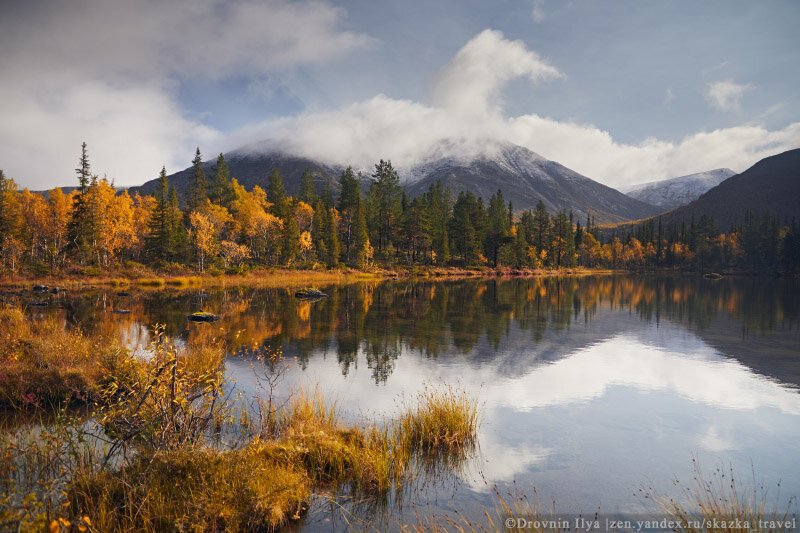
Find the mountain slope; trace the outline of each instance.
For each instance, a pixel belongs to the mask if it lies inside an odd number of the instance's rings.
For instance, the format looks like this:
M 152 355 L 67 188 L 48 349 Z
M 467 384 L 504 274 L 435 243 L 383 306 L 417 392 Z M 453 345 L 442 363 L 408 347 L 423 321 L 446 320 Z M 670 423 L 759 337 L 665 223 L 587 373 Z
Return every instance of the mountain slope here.
M 741 174 L 731 177 L 704 194 L 694 202 L 663 215 L 663 222 L 688 222 L 693 216 L 697 219 L 704 214 L 713 216 L 721 231 L 726 232 L 734 222 L 743 222 L 745 213 L 776 215 L 791 222 L 792 218 L 800 219 L 800 148 L 763 159 Z
M 275 169 L 279 170 L 287 195 L 299 191 L 302 176 L 308 168 L 312 173 L 317 190 L 321 192 L 328 182 L 335 196 L 338 192 L 339 186 L 338 180 L 342 169 L 310 159 L 293 155 L 277 150 L 260 152 L 257 147 L 247 147 L 224 154 L 232 178 L 236 179 L 245 189 L 250 190 L 257 185 L 266 190 L 270 175 Z M 177 189 L 180 198 L 184 199 L 189 188 L 193 167 L 188 168 L 168 176 L 169 183 Z M 157 180 L 153 179 L 138 187 L 130 187 L 129 193 L 152 194 L 156 190 Z M 213 180 L 216 157 L 211 161 L 203 162 L 203 168 L 209 183 Z
M 612 223 L 649 217 L 659 212 L 658 208 L 629 197 L 612 188 L 605 186 L 518 145 L 494 143 L 487 146 L 485 151 L 477 155 L 458 157 L 444 157 L 413 168 L 407 190 L 412 196 L 424 193 L 438 179 L 456 195 L 461 191 L 470 191 L 487 201 L 500 188 L 506 201 L 511 201 L 515 210 L 533 208 L 541 199 L 551 212 L 571 209 L 579 221 L 585 220 L 587 213 L 591 213 L 598 223 Z
M 628 196 L 652 205 L 660 207 L 664 210 L 671 210 L 694 201 L 707 191 L 716 186 L 726 179 L 737 173 L 727 168 L 721 168 L 705 172 L 692 174 L 675 178 L 645 183 L 624 191 Z
M 468 190 L 483 198 L 485 203 L 500 188 L 506 201 L 511 201 L 516 210 L 533 208 L 541 199 L 550 211 L 571 210 L 581 223 L 590 212 L 598 223 L 622 222 L 651 216 L 659 212 L 658 208 L 628 197 L 616 190 L 589 179 L 553 161 L 548 160 L 525 148 L 513 144 L 486 142 L 477 155 L 468 155 L 456 145 L 432 147 L 432 155 L 427 163 L 408 169 L 397 168 L 410 195 L 415 196 L 426 192 L 431 184 L 439 180 L 455 194 Z M 294 155 L 263 144 L 232 151 L 224 155 L 232 176 L 248 190 L 257 185 L 266 189 L 269 177 L 275 169 L 279 170 L 288 195 L 299 190 L 301 178 L 306 169 L 311 169 L 318 192 L 329 182 L 335 197 L 338 193 L 341 167 Z M 188 190 L 192 172 L 191 167 L 169 176 L 170 184 L 175 186 L 182 199 Z M 158 180 L 152 180 L 139 187 L 130 188 L 130 193 L 153 194 Z M 202 164 L 210 183 L 214 172 L 215 160 Z M 364 186 L 368 185 L 368 169 L 365 173 Z

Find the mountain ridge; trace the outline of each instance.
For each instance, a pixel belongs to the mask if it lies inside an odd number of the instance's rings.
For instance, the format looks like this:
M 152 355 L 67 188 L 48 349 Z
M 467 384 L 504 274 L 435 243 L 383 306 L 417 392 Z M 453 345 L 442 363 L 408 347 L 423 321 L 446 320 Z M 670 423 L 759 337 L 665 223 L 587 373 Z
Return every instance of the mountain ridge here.
M 733 170 L 726 168 L 719 168 L 713 170 L 686 175 L 663 180 L 658 180 L 640 184 L 623 190 L 626 195 L 652 205 L 661 207 L 666 211 L 685 205 L 695 200 L 712 188 L 718 185 L 725 180 L 737 174 Z
M 554 161 L 549 160 L 524 147 L 510 143 L 492 142 L 484 143 L 479 151 L 471 150 L 457 140 L 432 146 L 430 155 L 424 163 L 404 168 L 396 168 L 409 195 L 413 197 L 425 193 L 431 185 L 440 180 L 456 197 L 460 191 L 471 191 L 486 201 L 499 189 L 516 210 L 532 208 L 541 200 L 551 212 L 562 210 L 571 211 L 582 221 L 590 214 L 599 223 L 613 223 L 644 218 L 660 212 L 658 208 L 627 196 L 612 188 L 594 181 Z M 280 172 L 285 188 L 289 194 L 299 190 L 301 177 L 307 168 L 311 170 L 318 192 L 328 183 L 335 196 L 339 190 L 338 179 L 343 167 L 296 155 L 277 147 L 270 152 L 263 143 L 230 151 L 224 155 L 232 176 L 247 189 L 257 186 L 266 188 L 270 174 L 276 169 Z M 167 177 L 182 197 L 186 194 L 192 170 L 190 167 Z M 157 180 L 152 180 L 139 187 L 132 187 L 129 191 L 150 194 L 155 190 Z M 212 176 L 215 162 L 209 161 L 202 164 L 207 176 Z

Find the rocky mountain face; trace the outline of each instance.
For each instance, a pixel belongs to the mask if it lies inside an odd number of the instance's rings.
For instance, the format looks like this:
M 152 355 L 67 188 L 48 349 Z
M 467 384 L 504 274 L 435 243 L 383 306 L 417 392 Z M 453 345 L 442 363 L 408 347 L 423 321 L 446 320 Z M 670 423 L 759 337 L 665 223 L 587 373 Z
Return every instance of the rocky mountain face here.
M 695 200 L 709 190 L 735 174 L 733 170 L 726 168 L 721 168 L 710 171 L 692 174 L 675 178 L 650 182 L 638 185 L 632 188 L 624 190 L 627 195 L 643 202 L 660 207 L 664 212 L 687 204 Z

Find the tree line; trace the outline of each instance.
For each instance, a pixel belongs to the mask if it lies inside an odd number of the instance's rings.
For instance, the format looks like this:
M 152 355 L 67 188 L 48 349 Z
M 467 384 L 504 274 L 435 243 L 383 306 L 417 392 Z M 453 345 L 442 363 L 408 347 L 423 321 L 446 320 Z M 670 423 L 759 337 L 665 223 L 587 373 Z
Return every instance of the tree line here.
M 541 201 L 535 208 L 516 213 L 499 189 L 487 203 L 467 190 L 455 196 L 438 181 L 423 194 L 410 199 L 390 161 L 381 160 L 367 177 L 348 168 L 339 177 L 339 196 L 335 199 L 329 183 L 318 195 L 310 170 L 303 174 L 299 191 L 287 194 L 278 169 L 271 172 L 265 190 L 258 186 L 248 191 L 232 176 L 222 153 L 207 177 L 199 147 L 194 156 L 188 190 L 182 204 L 163 167 L 152 195 L 116 191 L 112 183 L 93 174 L 84 142 L 76 171 L 78 187 L 68 194 L 56 188 L 46 196 L 17 188 L 15 182 L 0 171 L 0 268 L 10 272 L 53 273 L 76 268 L 98 272 L 122 265 L 240 273 L 255 267 L 349 267 L 364 269 L 377 265 L 432 265 L 474 267 L 548 268 L 593 267 L 632 268 L 685 268 L 703 271 L 731 268 L 796 273 L 800 264 L 800 233 L 794 222 L 782 221 L 771 215 L 747 215 L 743 223 L 722 234 L 710 217 L 666 225 L 651 219 L 623 231 L 599 228 L 589 215 L 582 225 L 571 212 L 550 213 Z

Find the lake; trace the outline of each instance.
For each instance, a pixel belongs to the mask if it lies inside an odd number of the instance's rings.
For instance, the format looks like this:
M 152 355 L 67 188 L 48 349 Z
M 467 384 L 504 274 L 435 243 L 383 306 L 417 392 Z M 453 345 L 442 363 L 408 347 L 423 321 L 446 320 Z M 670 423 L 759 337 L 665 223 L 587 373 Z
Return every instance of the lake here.
M 492 507 L 492 486 L 526 493 L 558 516 L 638 516 L 655 514 L 640 489 L 676 495 L 675 479 L 690 484 L 696 459 L 704 472 L 732 468 L 742 486 L 762 484 L 772 501 L 800 494 L 800 284 L 797 280 L 750 278 L 705 279 L 657 276 L 604 276 L 438 281 L 385 281 L 323 288 L 329 297 L 314 302 L 295 299 L 293 290 L 242 288 L 185 291 L 93 290 L 43 297 L 49 305 L 30 309 L 33 315 L 57 314 L 72 324 L 120 335 L 131 348 L 146 357 L 152 323 L 165 324 L 168 335 L 180 340 L 224 338 L 230 348 L 225 370 L 233 388 L 248 397 L 263 391 L 257 384 L 258 352 L 280 350 L 293 364 L 279 384 L 281 395 L 300 386 L 316 387 L 351 419 L 389 417 L 427 384 L 452 384 L 471 392 L 479 399 L 481 414 L 478 455 L 456 471 L 420 478 L 401 500 L 377 509 L 344 499 L 335 504 L 320 496 L 300 528 L 309 532 L 366 528 L 348 513 L 356 508 L 377 529 L 396 529 L 398 521 L 415 522 L 415 514 L 451 514 L 455 508 L 470 516 L 480 516 L 482 506 Z M 220 314 L 218 323 L 188 323 L 185 316 L 198 309 Z

